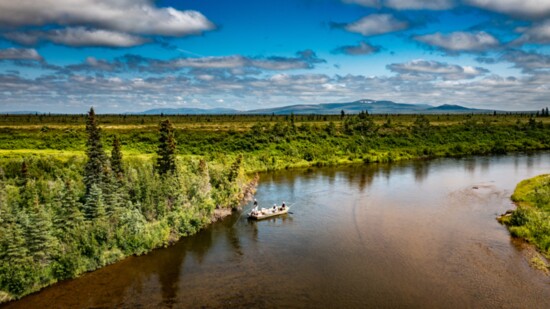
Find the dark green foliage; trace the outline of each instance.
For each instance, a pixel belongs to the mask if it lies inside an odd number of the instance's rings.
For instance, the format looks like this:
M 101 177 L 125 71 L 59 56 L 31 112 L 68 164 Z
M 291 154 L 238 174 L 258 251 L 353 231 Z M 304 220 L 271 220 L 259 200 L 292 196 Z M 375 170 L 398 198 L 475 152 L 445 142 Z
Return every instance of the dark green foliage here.
M 123 159 L 121 149 L 120 140 L 118 136 L 119 135 L 115 135 L 113 139 L 113 147 L 111 153 L 110 164 L 111 162 L 111 168 L 112 172 L 116 175 L 117 178 L 122 178 L 124 171 L 122 161 Z
M 26 161 L 23 161 L 21 167 L 21 177 L 20 182 L 19 182 L 21 186 L 25 186 L 27 183 L 29 179 L 29 173 L 27 163 Z
M 77 227 L 81 225 L 84 219 L 81 209 L 83 208 L 81 203 L 78 202 L 79 197 L 71 181 L 67 181 L 64 185 L 55 201 L 54 225 L 57 232 L 56 235 L 59 238 L 69 237 L 73 234 Z
M 430 122 L 427 117 L 423 115 L 419 115 L 415 120 L 413 124 L 413 132 L 414 134 L 425 135 L 430 133 L 430 129 L 431 127 Z
M 52 172 L 35 173 L 38 177 L 30 179 L 24 187 L 18 184 L 20 161 L 7 159 L 0 160 L 0 168 L 10 171 L 5 180 L 0 180 L 0 290 L 14 297 L 18 297 L 61 279 L 71 278 L 84 272 L 96 269 L 133 254 L 141 254 L 174 241 L 183 236 L 193 234 L 210 222 L 215 203 L 221 206 L 234 207 L 242 199 L 244 186 L 247 182 L 242 165 L 234 164 L 233 169 L 221 163 L 209 163 L 205 160 L 179 160 L 175 162 L 178 173 L 168 173 L 161 178 L 154 170 L 154 161 L 147 159 L 135 159 L 125 160 L 126 171 L 121 181 L 103 181 L 102 188 L 94 184 L 87 195 L 81 172 L 85 165 L 85 160 L 73 160 L 61 161 L 53 157 L 28 160 L 28 169 L 31 176 L 39 169 Z M 233 172 L 233 181 L 229 181 L 226 176 Z M 222 184 L 215 189 L 211 183 Z
M 419 117 L 415 115 L 369 115 L 365 112 L 354 115 L 294 115 L 294 126 L 290 117 L 272 115 L 204 116 L 173 116 L 161 126 L 161 139 L 157 126 L 160 116 L 122 115 L 93 115 L 87 115 L 31 116 L 8 116 L 0 118 L 0 143 L 0 261 L 0 289 L 18 297 L 60 279 L 70 278 L 116 261 L 132 254 L 140 254 L 172 242 L 182 236 L 192 234 L 209 223 L 215 207 L 236 207 L 243 196 L 248 180 L 246 173 L 287 168 L 295 166 L 380 162 L 430 157 L 456 156 L 550 149 L 550 127 L 546 118 L 529 119 L 531 115 L 430 115 Z M 119 156 L 123 173 L 118 172 L 115 139 L 124 141 L 124 157 Z M 18 122 L 47 124 L 48 129 L 17 127 Z M 98 118 L 103 123 L 119 127 L 106 129 L 107 136 L 102 137 L 97 126 Z M 517 216 L 517 222 L 545 222 L 537 217 L 521 217 Z M 110 165 L 102 149 L 103 145 L 112 145 Z M 29 155 L 18 150 L 35 148 L 45 150 Z M 26 165 L 25 180 L 21 182 L 23 161 Z M 88 121 L 87 130 L 80 128 Z M 62 150 L 47 154 L 51 149 Z M 155 161 L 151 157 L 158 151 Z
M 27 247 L 30 255 L 36 262 L 45 262 L 49 259 L 52 249 L 54 246 L 54 239 L 52 235 L 52 226 L 51 219 L 48 214 L 43 205 L 39 203 L 37 194 L 35 195 L 34 200 L 29 210 L 28 221 L 28 226 L 26 226 Z
M 243 158 L 242 154 L 239 154 L 231 166 L 228 176 L 228 181 L 231 182 L 235 181 L 240 174 L 242 173 L 242 164 Z
M 86 132 L 88 136 L 86 146 L 86 154 L 88 159 L 84 171 L 84 183 L 86 187 L 86 192 L 89 193 L 94 185 L 98 186 L 102 184 L 106 169 L 106 156 L 104 152 L 101 139 L 101 135 L 94 109 L 92 107 L 89 112 L 86 124 Z
M 105 215 L 105 204 L 103 194 L 101 188 L 97 184 L 93 184 L 89 192 L 86 197 L 86 199 L 83 210 L 84 218 L 88 220 L 102 219 Z
M 174 136 L 174 132 L 173 125 L 168 118 L 160 123 L 159 134 L 159 143 L 157 151 L 157 163 L 156 167 L 157 171 L 160 175 L 164 175 L 168 173 L 173 173 L 176 169 L 175 158 L 176 160 L 176 145 Z

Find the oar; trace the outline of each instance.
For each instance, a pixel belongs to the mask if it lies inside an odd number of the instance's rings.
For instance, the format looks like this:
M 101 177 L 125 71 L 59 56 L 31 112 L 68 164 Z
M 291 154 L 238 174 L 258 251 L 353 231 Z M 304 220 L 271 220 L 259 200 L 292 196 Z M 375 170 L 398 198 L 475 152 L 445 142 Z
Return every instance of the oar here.
M 289 203 L 285 205 L 287 206 L 285 207 L 289 207 L 294 203 Z M 293 212 L 289 211 L 287 212 L 290 214 L 295 214 Z

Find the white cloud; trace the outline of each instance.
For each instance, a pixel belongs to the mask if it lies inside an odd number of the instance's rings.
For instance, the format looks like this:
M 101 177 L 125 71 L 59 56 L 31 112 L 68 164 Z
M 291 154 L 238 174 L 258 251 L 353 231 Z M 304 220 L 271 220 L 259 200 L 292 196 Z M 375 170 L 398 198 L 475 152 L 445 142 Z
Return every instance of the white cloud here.
M 343 0 L 344 3 L 357 4 L 369 7 L 378 7 L 381 5 L 380 0 Z
M 12 48 L 8 48 L 6 49 L 0 49 L 0 60 L 31 60 L 40 61 L 44 59 L 38 54 L 38 52 L 34 49 L 24 49 Z
M 373 14 L 366 16 L 355 22 L 346 25 L 345 29 L 350 32 L 360 33 L 364 36 L 370 36 L 393 32 L 401 30 L 408 28 L 408 23 L 404 21 L 399 20 L 389 14 Z
M 455 0 L 342 0 L 346 3 L 350 3 L 357 4 L 369 7 L 387 7 L 399 10 L 443 10 L 451 8 L 455 5 Z
M 357 55 L 367 55 L 375 53 L 379 51 L 381 47 L 375 46 L 363 41 L 357 45 L 341 46 L 333 50 L 332 52 L 336 54 Z
M 280 71 L 302 69 L 312 69 L 316 64 L 325 62 L 325 60 L 318 58 L 314 52 L 307 50 L 296 53 L 296 57 L 282 57 L 278 56 L 266 57 L 247 57 L 239 55 L 208 57 L 182 58 L 178 58 L 167 60 L 159 60 L 133 55 L 127 55 L 116 58 L 112 61 L 100 60 L 93 58 L 88 58 L 85 63 L 65 67 L 66 70 L 81 71 L 109 71 L 113 72 L 132 71 L 160 73 L 173 72 L 180 70 L 187 69 L 192 70 L 193 74 L 207 76 L 215 73 L 217 75 L 229 73 L 236 75 L 258 74 L 262 70 Z
M 433 79 L 441 78 L 445 80 L 453 80 L 470 79 L 478 77 L 488 73 L 488 70 L 478 67 L 454 65 L 436 61 L 430 61 L 419 59 L 404 63 L 389 64 L 387 67 L 390 71 L 401 74 L 405 74 L 420 75 L 424 77 L 430 76 Z
M 465 0 L 466 3 L 480 8 L 513 16 L 528 19 L 537 19 L 550 17 L 550 1 L 544 0 Z
M 60 44 L 78 47 L 91 46 L 114 47 L 129 47 L 141 45 L 150 41 L 145 38 L 130 34 L 112 31 L 97 29 L 89 29 L 82 27 L 68 27 L 68 28 L 49 30 L 51 31 L 42 31 L 14 32 L 4 34 L 5 38 L 23 45 L 31 46 L 43 41 L 49 41 Z
M 102 30 L 92 29 L 88 29 L 81 27 L 77 27 L 75 28 L 67 28 L 58 30 L 54 30 L 47 33 L 46 37 L 53 42 L 71 46 L 96 46 L 119 47 L 128 47 L 142 45 L 149 40 L 140 37 L 124 33 Z
M 482 31 L 478 32 L 455 32 L 447 34 L 443 34 L 438 32 L 434 34 L 423 35 L 415 37 L 415 40 L 425 43 L 432 46 L 438 47 L 450 52 L 458 52 L 462 51 L 469 52 L 477 52 L 484 51 L 498 47 L 500 44 L 496 38 L 487 32 Z
M 515 44 L 522 44 L 531 43 L 542 44 L 546 44 L 550 43 L 550 19 L 541 23 L 538 23 L 533 26 L 529 28 L 523 29 L 519 32 L 524 32 L 521 36 L 512 43 Z
M 331 76 L 323 74 L 279 74 L 255 76 L 218 76 L 214 79 L 201 80 L 188 75 L 138 79 L 121 77 L 116 79 L 95 75 L 43 76 L 35 79 L 0 73 L 0 110 L 41 110 L 55 112 L 83 112 L 91 105 L 97 106 L 101 112 L 116 112 L 139 111 L 161 105 L 174 106 L 176 96 L 184 97 L 190 106 L 197 106 L 198 102 L 215 102 L 212 98 L 222 98 L 225 106 L 238 106 L 242 109 L 249 109 L 300 103 L 346 102 L 368 97 L 373 99 L 412 103 L 419 102 L 437 105 L 445 103 L 492 109 L 523 110 L 534 110 L 548 105 L 550 79 L 548 73 L 520 78 L 492 75 L 468 79 L 450 79 L 443 76 L 451 76 L 461 70 L 432 64 L 427 69 L 418 64 L 408 66 L 425 73 L 419 74 L 415 77 L 413 73 L 400 73 L 392 77 L 371 77 L 360 75 Z M 466 74 L 483 73 L 477 68 L 462 67 Z M 430 75 L 437 71 L 441 78 L 422 78 Z M 59 97 L 65 98 L 60 102 Z M 115 104 L 120 107 L 114 109 Z
M 499 60 L 507 61 L 513 63 L 515 68 L 521 69 L 525 73 L 533 73 L 542 72 L 547 74 L 550 70 L 550 55 L 533 52 L 527 52 L 519 50 L 509 51 L 502 55 Z
M 13 26 L 44 25 L 55 24 L 65 26 L 91 26 L 102 29 L 127 33 L 161 35 L 168 36 L 181 36 L 200 33 L 216 27 L 203 15 L 199 12 L 193 11 L 180 11 L 170 7 L 159 8 L 154 5 L 154 1 L 150 0 L 44 0 L 37 1 L 33 0 L 18 0 L 16 1 L 2 1 L 2 8 L 0 12 L 0 24 L 5 24 Z

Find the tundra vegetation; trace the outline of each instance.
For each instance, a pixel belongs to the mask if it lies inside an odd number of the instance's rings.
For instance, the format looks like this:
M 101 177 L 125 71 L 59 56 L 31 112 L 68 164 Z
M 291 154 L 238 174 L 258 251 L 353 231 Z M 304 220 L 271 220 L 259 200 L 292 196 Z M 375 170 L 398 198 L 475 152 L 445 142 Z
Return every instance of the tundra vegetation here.
M 524 180 L 518 184 L 512 196 L 512 200 L 516 203 L 517 207 L 510 215 L 501 216 L 500 221 L 507 225 L 512 235 L 524 239 L 535 246 L 546 258 L 550 258 L 550 174 L 545 174 Z M 545 263 L 541 263 L 544 267 L 548 267 Z
M 0 120 L 0 301 L 17 298 L 60 280 L 75 277 L 84 272 L 93 270 L 131 255 L 138 255 L 169 244 L 184 236 L 193 234 L 211 222 L 216 208 L 234 208 L 242 201 L 251 173 L 292 167 L 366 163 L 453 156 L 461 156 L 550 149 L 550 118 L 542 114 L 436 115 L 371 115 L 367 113 L 330 115 L 184 115 L 178 116 L 96 115 L 93 109 L 86 115 L 1 115 Z M 544 237 L 533 236 L 548 248 L 548 227 Z M 516 234 L 527 235 L 528 227 L 517 225 Z

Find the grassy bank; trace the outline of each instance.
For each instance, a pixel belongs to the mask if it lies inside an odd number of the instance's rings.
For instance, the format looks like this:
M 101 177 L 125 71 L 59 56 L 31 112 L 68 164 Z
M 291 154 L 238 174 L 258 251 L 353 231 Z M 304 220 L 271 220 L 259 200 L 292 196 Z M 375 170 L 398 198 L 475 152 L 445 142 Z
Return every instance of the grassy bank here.
M 83 115 L 51 116 L 41 115 L 7 116 L 0 119 L 0 301 L 20 297 L 57 281 L 74 277 L 134 254 L 142 254 L 194 233 L 210 223 L 216 208 L 233 207 L 243 198 L 251 173 L 296 167 L 378 162 L 485 154 L 503 154 L 508 152 L 550 149 L 550 126 L 547 118 L 533 118 L 528 115 L 382 115 L 372 116 L 362 113 L 358 115 L 334 116 L 170 116 L 175 126 L 174 136 L 178 153 L 177 172 L 163 177 L 154 171 L 158 142 L 158 121 L 167 117 L 110 115 L 98 117 L 102 130 L 101 141 L 109 154 L 115 135 L 121 139 L 124 167 L 124 173 L 101 176 L 101 190 L 86 190 L 84 175 L 86 160 L 86 133 Z
M 546 174 L 522 181 L 517 186 L 512 196 L 512 200 L 516 203 L 517 209 L 512 212 L 511 215 L 503 216 L 500 220 L 507 225 L 513 236 L 522 238 L 537 247 L 540 252 L 548 258 L 550 258 L 550 174 Z
M 384 162 L 423 158 L 476 155 L 550 149 L 550 117 L 532 118 L 528 115 L 431 115 L 427 116 L 407 115 L 368 115 L 328 116 L 319 115 L 301 116 L 169 116 L 174 123 L 178 152 L 182 157 L 203 158 L 210 162 L 224 162 L 234 158 L 240 154 L 244 155 L 244 165 L 247 172 L 263 171 L 314 165 L 334 165 L 348 163 Z M 83 154 L 85 147 L 85 135 L 82 116 L 11 116 L 0 121 L 0 159 L 53 154 L 65 157 L 69 154 Z M 104 115 L 99 117 L 103 130 L 103 144 L 111 145 L 114 134 L 120 137 L 125 155 L 135 157 L 151 157 L 156 151 L 158 116 L 128 116 Z

